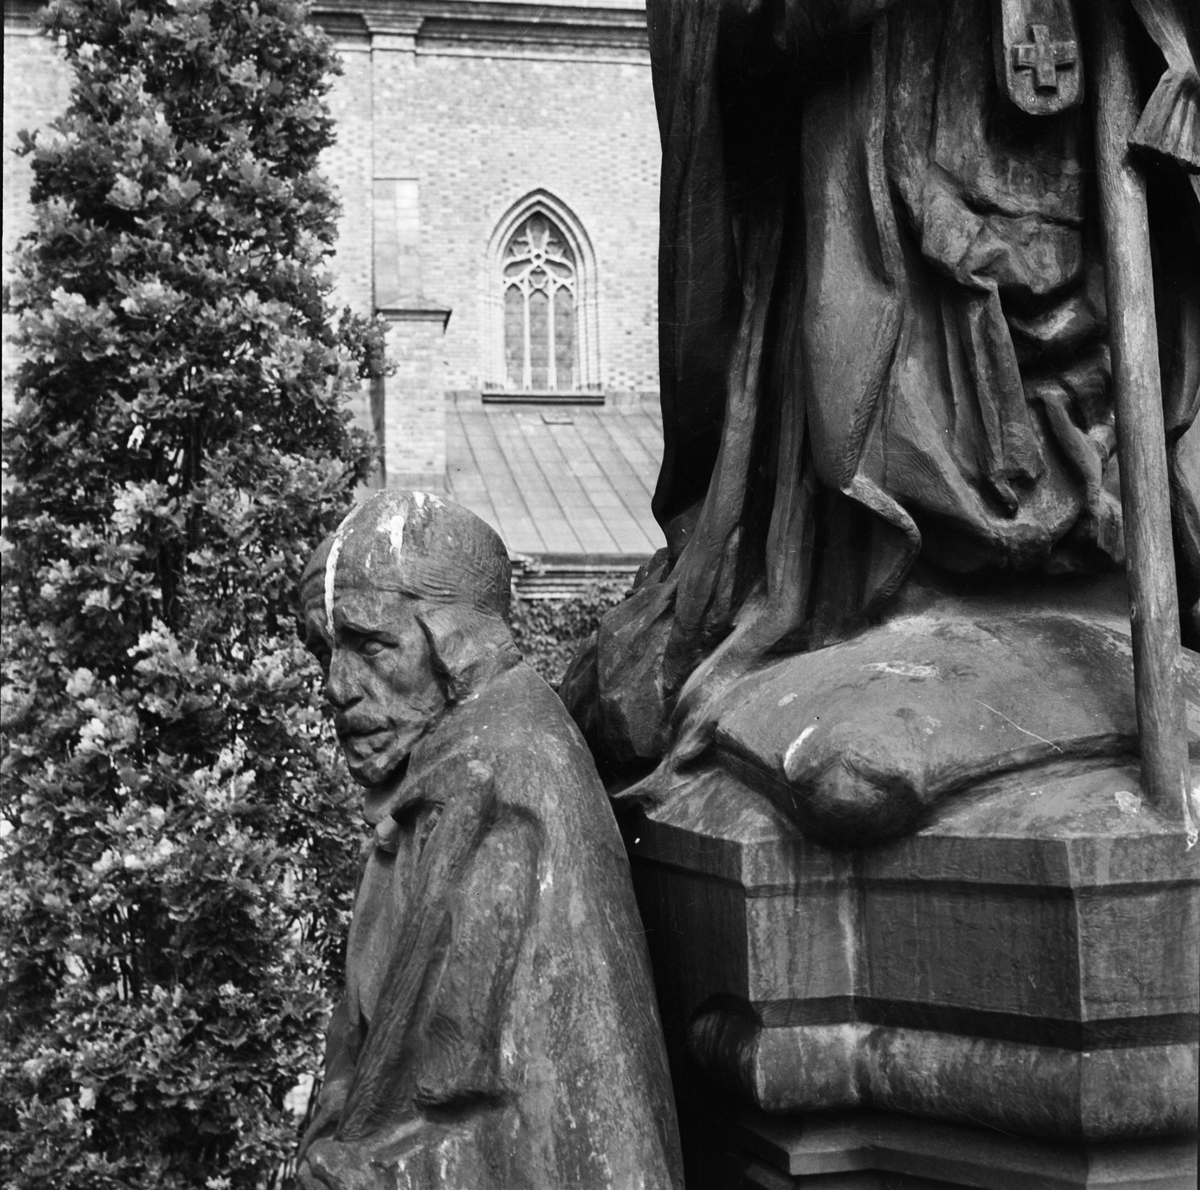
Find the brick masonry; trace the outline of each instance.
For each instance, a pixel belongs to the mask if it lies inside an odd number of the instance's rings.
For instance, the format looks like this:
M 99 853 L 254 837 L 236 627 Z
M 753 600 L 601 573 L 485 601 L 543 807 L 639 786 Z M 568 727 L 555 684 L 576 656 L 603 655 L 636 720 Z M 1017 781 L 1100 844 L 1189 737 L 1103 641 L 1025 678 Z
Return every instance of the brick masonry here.
M 479 389 L 489 381 L 489 319 L 498 312 L 487 247 L 505 213 L 532 191 L 545 190 L 572 213 L 594 249 L 600 384 L 610 394 L 657 390 L 656 276 L 659 151 L 643 18 L 632 0 L 506 6 L 505 22 L 492 19 L 501 6 L 446 0 L 435 7 L 448 19 L 425 21 L 430 6 L 408 0 L 325 0 L 316 14 L 335 36 L 345 69 L 329 95 L 339 138 L 321 164 L 338 188 L 343 206 L 334 272 L 336 301 L 367 313 L 381 301 L 391 307 L 389 343 L 399 370 L 385 385 L 383 442 L 389 476 L 435 474 L 445 469 L 444 392 Z M 66 102 L 70 77 L 51 44 L 8 16 L 32 6 L 7 3 L 5 36 L 5 260 L 17 235 L 29 225 L 29 170 L 11 154 L 18 128 L 44 125 Z M 394 286 L 382 293 L 375 276 L 378 254 L 389 246 L 375 243 L 375 195 L 393 193 L 376 182 L 392 178 L 416 182 L 420 293 L 400 296 L 418 320 L 396 321 Z M 445 330 L 419 310 L 449 307 Z M 369 422 L 365 392 L 358 415 Z
M 485 273 L 487 246 L 498 221 L 512 205 L 534 190 L 546 189 L 570 209 L 587 232 L 595 249 L 599 297 L 601 366 L 604 386 L 625 391 L 657 387 L 655 278 L 659 157 L 648 68 L 607 62 L 475 58 L 374 51 L 376 173 L 420 179 L 421 251 L 425 296 L 453 309 L 446 339 L 448 387 L 475 388 L 485 380 L 481 352 L 487 287 L 496 282 Z
M 383 422 L 384 479 L 387 485 L 437 491 L 444 490 L 446 466 L 446 411 L 444 353 L 445 311 L 411 308 L 388 317 L 388 353 L 397 368 L 384 382 L 385 408 Z

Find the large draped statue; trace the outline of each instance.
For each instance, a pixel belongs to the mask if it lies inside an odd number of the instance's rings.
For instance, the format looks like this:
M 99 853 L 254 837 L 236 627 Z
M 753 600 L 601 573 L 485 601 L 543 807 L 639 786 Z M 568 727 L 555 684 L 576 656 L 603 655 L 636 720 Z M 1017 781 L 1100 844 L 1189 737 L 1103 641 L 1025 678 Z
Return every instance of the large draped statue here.
M 664 154 L 660 270 L 661 374 L 665 453 L 653 507 L 669 543 L 574 661 L 561 689 L 631 825 L 630 835 L 693 1177 L 733 1153 L 761 1185 L 798 1186 L 871 1168 L 937 1185 L 1018 1186 L 1039 1175 L 1063 1185 L 1194 1185 L 1199 987 L 1197 830 L 1200 742 L 1200 252 L 1200 7 L 1192 0 L 649 0 L 651 51 Z
M 1095 148 L 1095 86 L 1085 67 L 1094 9 L 1065 0 L 657 0 L 650 4 L 651 53 L 664 152 L 660 269 L 661 374 L 665 453 L 653 507 L 669 541 L 637 593 L 601 630 L 598 653 L 577 663 L 563 690 L 608 770 L 638 776 L 669 752 L 684 759 L 712 739 L 714 691 L 768 657 L 822 648 L 878 622 L 915 591 L 1061 590 L 1063 576 L 1098 576 L 1121 569 L 1124 545 Z M 1141 88 L 1136 136 L 1149 177 L 1149 217 L 1178 591 L 1185 643 L 1200 648 L 1200 94 L 1198 10 L 1186 0 L 1131 0 L 1126 29 Z
M 764 577 L 783 629 L 823 637 L 885 605 L 919 558 L 952 573 L 1095 571 L 1121 560 L 1103 274 L 1100 263 L 1089 105 L 1078 103 L 1031 117 L 1003 93 L 989 44 L 996 0 L 781 0 L 759 3 L 679 2 L 650 6 L 664 151 L 661 304 L 665 457 L 654 506 L 676 554 L 686 553 L 675 633 L 705 642 L 723 631 L 748 586 Z M 1200 629 L 1200 446 L 1194 430 L 1200 379 L 1200 199 L 1184 169 L 1161 169 L 1151 191 L 1167 426 L 1172 448 L 1183 597 L 1193 644 Z M 1049 36 L 1076 49 L 1053 73 L 1060 92 L 1082 69 L 1082 47 L 1069 0 L 1046 3 L 1062 20 Z M 1169 7 L 1194 52 L 1197 10 L 1181 1 Z M 1151 39 L 1143 34 L 1148 96 L 1156 81 Z M 1200 170 L 1200 128 L 1191 123 L 1193 168 Z

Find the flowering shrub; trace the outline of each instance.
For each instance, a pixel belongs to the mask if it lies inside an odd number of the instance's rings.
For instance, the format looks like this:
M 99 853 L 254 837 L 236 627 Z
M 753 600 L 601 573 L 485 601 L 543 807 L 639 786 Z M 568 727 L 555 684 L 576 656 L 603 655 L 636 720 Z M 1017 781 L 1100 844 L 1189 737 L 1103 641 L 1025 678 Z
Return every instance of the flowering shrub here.
M 312 549 L 343 515 L 370 462 L 365 440 L 348 429 L 345 396 L 379 365 L 381 337 L 374 325 L 330 311 L 324 261 L 331 251 L 337 203 L 314 165 L 333 134 L 323 97 L 337 61 L 293 0 L 58 0 L 45 16 L 76 76 L 68 111 L 45 132 L 21 138 L 33 166 L 36 227 L 20 246 L 6 303 L 18 316 L 18 404 L 6 431 L 3 578 L 2 788 L 0 807 L 0 1184 L 26 1188 L 248 1188 L 277 1184 L 297 1137 L 294 1090 L 319 1068 L 321 1033 L 336 985 L 359 844 L 357 804 L 319 705 L 319 674 L 295 638 L 295 583 Z

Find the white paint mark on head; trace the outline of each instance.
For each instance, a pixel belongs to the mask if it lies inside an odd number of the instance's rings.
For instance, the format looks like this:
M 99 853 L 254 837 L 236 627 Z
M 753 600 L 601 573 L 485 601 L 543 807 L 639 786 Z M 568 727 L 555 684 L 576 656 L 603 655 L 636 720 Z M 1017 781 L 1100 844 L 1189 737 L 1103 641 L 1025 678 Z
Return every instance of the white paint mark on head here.
M 798 696 L 796 692 L 792 692 L 779 699 L 777 706 L 781 708 L 788 705 L 795 700 Z
M 334 537 L 327 560 L 324 578 L 324 601 L 327 631 L 333 635 L 333 616 L 334 590 L 337 561 L 341 551 L 343 540 L 340 532 Z
M 326 617 L 326 628 L 332 638 L 334 632 L 333 613 L 336 568 L 343 544 L 349 532 L 350 523 L 358 511 L 356 507 L 342 521 L 335 532 L 326 564 L 324 576 L 324 605 Z
M 406 513 L 398 511 L 379 527 L 386 532 L 391 542 L 391 547 L 396 565 L 400 565 L 402 561 Z
M 794 780 L 798 774 L 798 761 L 800 752 L 807 740 L 816 730 L 816 724 L 806 727 L 787 749 L 784 758 L 783 765 L 785 773 L 789 780 Z
M 1141 799 L 1135 792 L 1127 790 L 1115 791 L 1114 796 L 1118 807 L 1122 814 L 1132 816 L 1139 814 L 1141 807 Z

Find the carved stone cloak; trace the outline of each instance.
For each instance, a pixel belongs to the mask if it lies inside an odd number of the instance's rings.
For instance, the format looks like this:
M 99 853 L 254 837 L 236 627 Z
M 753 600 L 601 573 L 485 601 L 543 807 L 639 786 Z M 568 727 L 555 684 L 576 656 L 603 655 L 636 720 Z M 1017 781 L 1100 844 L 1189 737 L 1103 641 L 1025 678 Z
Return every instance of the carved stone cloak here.
M 558 1189 L 562 1187 L 674 1187 L 682 1184 L 670 1085 L 643 935 L 615 820 L 582 739 L 555 695 L 507 646 L 473 664 L 469 689 L 414 751 L 400 791 L 365 860 L 348 947 L 347 992 L 328 1033 L 325 1086 L 301 1168 L 313 1185 L 373 1186 L 372 1167 L 388 1186 Z

